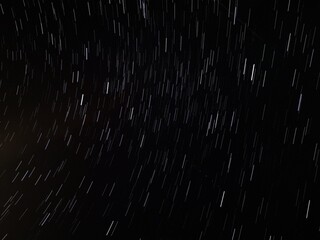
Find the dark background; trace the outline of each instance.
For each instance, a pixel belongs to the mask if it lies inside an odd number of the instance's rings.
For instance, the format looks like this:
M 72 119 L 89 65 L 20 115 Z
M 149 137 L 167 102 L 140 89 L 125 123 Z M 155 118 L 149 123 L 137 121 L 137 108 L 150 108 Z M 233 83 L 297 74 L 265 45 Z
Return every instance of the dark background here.
M 157 1 L 89 1 L 91 13 L 89 17 L 87 1 L 1 1 L 0 22 L 0 111 L 0 238 L 7 239 L 199 239 L 319 239 L 319 190 L 318 186 L 319 130 L 318 124 L 319 84 L 319 5 L 306 1 L 291 0 L 289 11 L 287 11 L 288 2 L 258 1 Z M 253 82 L 250 75 L 254 64 L 256 70 Z M 290 33 L 292 38 L 288 52 L 286 47 Z M 297 112 L 300 94 L 302 94 L 301 109 Z M 235 5 L 238 13 L 233 23 Z M 245 76 L 243 72 L 245 59 L 247 66 Z M 292 87 L 292 79 L 296 70 L 296 78 Z M 80 106 L 82 93 L 85 98 Z M 88 60 L 85 53 L 88 48 Z

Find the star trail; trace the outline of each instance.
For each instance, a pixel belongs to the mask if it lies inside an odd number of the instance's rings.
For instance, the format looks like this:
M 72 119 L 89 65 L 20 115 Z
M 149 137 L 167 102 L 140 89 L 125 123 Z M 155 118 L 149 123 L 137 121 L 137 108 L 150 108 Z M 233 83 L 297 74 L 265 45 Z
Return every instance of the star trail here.
M 319 16 L 320 4 L 301 0 L 185 0 L 96 0 L 66 1 L 26 0 L 4 1 L 0 2 L 0 240 L 19 239 L 194 239 L 228 239 L 232 240 L 251 239 L 282 240 L 289 239 L 320 239 L 320 191 L 318 178 L 320 105 Z

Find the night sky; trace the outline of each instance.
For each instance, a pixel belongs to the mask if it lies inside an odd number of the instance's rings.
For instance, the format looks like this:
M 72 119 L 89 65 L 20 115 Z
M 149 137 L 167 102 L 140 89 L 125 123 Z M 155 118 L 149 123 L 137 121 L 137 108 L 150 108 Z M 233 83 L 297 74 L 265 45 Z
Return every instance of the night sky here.
M 313 240 L 320 239 L 320 189 L 318 172 L 320 123 L 320 4 L 299 0 L 181 0 L 0 0 L 0 240 L 19 239 L 135 239 L 140 240 L 164 239 L 225 239 L 236 240 L 259 239 L 270 240 L 303 239 Z

